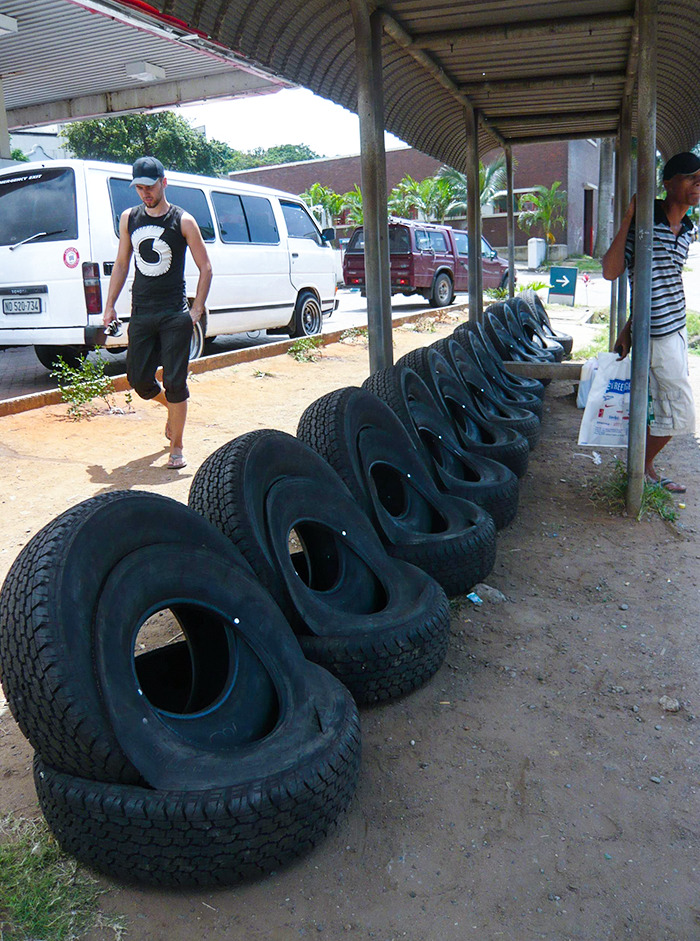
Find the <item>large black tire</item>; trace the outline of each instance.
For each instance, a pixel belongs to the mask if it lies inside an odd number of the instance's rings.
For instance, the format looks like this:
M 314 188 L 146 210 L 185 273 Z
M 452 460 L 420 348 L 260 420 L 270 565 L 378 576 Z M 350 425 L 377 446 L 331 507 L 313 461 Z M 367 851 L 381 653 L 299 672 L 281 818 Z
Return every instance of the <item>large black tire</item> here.
M 373 373 L 362 385 L 387 403 L 402 423 L 429 468 L 438 487 L 444 492 L 459 496 L 483 507 L 492 517 L 498 530 L 513 521 L 517 512 L 519 493 L 517 476 L 505 465 L 465 450 L 458 441 L 451 424 L 418 374 L 407 368 L 393 367 Z
M 432 347 L 413 351 L 397 361 L 397 368 L 407 367 L 415 369 L 423 379 L 450 422 L 459 442 L 465 450 L 484 456 L 504 464 L 520 478 L 526 473 L 529 456 L 529 446 L 526 438 L 516 430 L 503 423 L 488 421 L 476 407 L 470 393 L 441 354 Z
M 452 335 L 453 339 L 466 348 L 475 358 L 483 372 L 493 380 L 517 392 L 522 392 L 533 395 L 543 401 L 545 394 L 545 386 L 538 380 L 514 375 L 505 369 L 504 363 L 480 325 L 476 324 L 462 324 L 456 328 Z
M 224 885 L 269 873 L 316 845 L 350 803 L 356 787 L 361 757 L 359 721 L 356 707 L 347 691 L 319 668 L 313 667 L 320 680 L 315 689 L 317 703 L 324 700 L 327 707 L 318 718 L 312 746 L 287 766 L 276 768 L 261 765 L 231 786 L 183 791 L 152 790 L 144 787 L 96 782 L 58 772 L 36 755 L 33 767 L 38 799 L 49 826 L 62 848 L 81 862 L 122 882 L 167 887 Z
M 233 785 L 256 774 L 275 774 L 314 748 L 319 726 L 329 724 L 336 705 L 328 691 L 334 681 L 320 677 L 319 670 L 304 658 L 296 638 L 272 600 L 248 570 L 199 547 L 181 546 L 159 545 L 136 550 L 113 569 L 102 588 L 94 625 L 95 670 L 111 724 L 122 748 L 150 787 L 173 790 Z M 163 644 L 148 654 L 147 669 L 140 668 L 134 649 L 141 625 L 149 614 L 168 610 L 175 614 L 185 640 L 175 645 Z M 184 655 L 176 661 L 178 646 Z
M 495 559 L 495 524 L 489 515 L 474 503 L 439 492 L 424 462 L 399 419 L 381 399 L 364 389 L 348 387 L 327 394 L 310 405 L 300 418 L 297 435 L 325 459 L 341 478 L 370 519 L 390 555 L 416 565 L 440 583 L 449 597 L 465 593 L 491 573 Z
M 5 692 L 13 715 L 30 743 L 51 765 L 69 773 L 97 780 L 127 783 L 140 782 L 141 776 L 117 740 L 95 673 L 93 633 L 94 623 L 105 582 L 113 569 L 136 549 L 164 543 L 179 547 L 183 560 L 195 547 L 206 547 L 227 563 L 250 570 L 232 545 L 215 528 L 183 505 L 163 496 L 133 492 L 110 492 L 87 500 L 64 512 L 33 537 L 13 563 L 0 594 L 0 658 Z
M 514 405 L 496 391 L 485 375 L 464 352 L 463 347 L 453 339 L 448 338 L 433 344 L 432 348 L 439 352 L 453 372 L 465 387 L 473 402 L 485 421 L 496 426 L 504 425 L 519 432 L 527 439 L 531 451 L 535 448 L 540 439 L 540 420 L 535 413 L 523 406 Z M 433 360 L 430 368 L 436 368 L 439 361 Z
M 446 653 L 449 633 L 449 610 L 445 594 L 435 581 L 418 569 L 388 556 L 371 524 L 330 466 L 302 441 L 278 431 L 262 430 L 242 435 L 210 456 L 195 475 L 190 492 L 190 505 L 213 523 L 236 544 L 287 615 L 308 658 L 326 667 L 346 684 L 359 703 L 391 698 L 424 683 L 439 666 Z M 302 549 L 290 552 L 290 535 L 295 534 Z
M 323 317 L 320 301 L 317 296 L 310 290 L 305 290 L 300 292 L 297 298 L 289 336 L 293 338 L 312 336 L 322 333 Z

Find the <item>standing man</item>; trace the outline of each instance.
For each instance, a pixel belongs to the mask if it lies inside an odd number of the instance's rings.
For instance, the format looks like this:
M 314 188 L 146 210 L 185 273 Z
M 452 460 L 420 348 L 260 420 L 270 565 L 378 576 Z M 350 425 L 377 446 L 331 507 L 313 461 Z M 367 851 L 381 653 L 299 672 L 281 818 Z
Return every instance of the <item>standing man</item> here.
M 170 440 L 170 453 L 166 467 L 173 469 L 184 468 L 183 437 L 189 393 L 187 378 L 190 345 L 193 327 L 204 314 L 204 305 L 212 279 L 211 264 L 198 226 L 194 218 L 179 207 L 169 204 L 165 196 L 167 183 L 163 165 L 156 157 L 144 156 L 134 161 L 131 186 L 135 187 L 143 205 L 123 211 L 120 219 L 118 252 L 111 276 L 103 319 L 106 328 L 117 316 L 114 306 L 127 278 L 132 251 L 135 259 L 135 267 L 127 360 L 127 378 L 138 395 L 145 399 L 154 399 L 169 410 L 164 434 Z M 194 302 L 188 311 L 184 276 L 185 256 L 188 247 L 199 270 L 199 277 Z M 154 376 L 159 364 L 163 366 L 163 389 Z
M 700 204 L 700 157 L 690 152 L 683 152 L 672 157 L 664 167 L 663 176 L 666 198 L 655 202 L 654 212 L 650 336 L 650 363 L 649 384 L 650 404 L 645 453 L 645 477 L 650 482 L 658 483 L 670 492 L 684 494 L 686 487 L 666 477 L 658 477 L 653 460 L 674 435 L 693 433 L 695 425 L 694 401 L 689 380 L 685 301 L 682 272 L 693 237 L 693 226 L 686 214 L 689 208 Z M 602 261 L 604 278 L 615 281 L 627 266 L 632 294 L 634 286 L 635 214 L 636 200 L 633 196 L 617 234 Z M 615 351 L 623 358 L 628 354 L 633 340 L 632 314 L 616 340 Z

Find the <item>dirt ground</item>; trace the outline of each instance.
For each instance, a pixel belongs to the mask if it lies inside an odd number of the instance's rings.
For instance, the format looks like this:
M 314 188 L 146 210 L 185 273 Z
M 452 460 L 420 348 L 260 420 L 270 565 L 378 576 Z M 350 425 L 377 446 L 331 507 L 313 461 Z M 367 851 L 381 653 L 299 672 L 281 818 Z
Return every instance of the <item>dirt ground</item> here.
M 104 911 L 125 914 L 134 941 L 287 941 L 303 937 L 389 941 L 570 941 L 689 941 L 700 938 L 700 761 L 695 739 L 700 737 L 698 678 L 700 470 L 696 437 L 669 445 L 659 465 L 688 488 L 677 524 L 612 516 L 589 500 L 590 484 L 610 471 L 615 455 L 604 451 L 601 467 L 575 443 L 581 413 L 575 409 L 572 383 L 556 382 L 549 387 L 541 439 L 521 486 L 518 519 L 499 535 L 497 562 L 481 607 L 462 599 L 453 604 L 452 641 L 444 666 L 425 687 L 400 701 L 362 710 L 363 762 L 357 796 L 330 836 L 310 855 L 263 881 L 225 890 L 168 892 L 112 887 L 102 901 Z M 167 471 L 162 409 L 137 401 L 133 412 L 71 423 L 60 405 L 0 419 L 0 501 L 2 509 L 1 579 L 28 538 L 60 512 L 87 497 L 112 489 L 146 489 L 185 501 L 192 475 L 209 453 L 243 431 L 266 426 L 293 432 L 303 408 L 324 392 L 365 379 L 368 353 L 360 343 L 328 346 L 318 363 L 297 363 L 287 355 L 195 376 L 186 439 L 187 469 Z M 0 698 L 1 814 L 39 815 L 31 775 L 31 751 Z M 441 325 L 435 334 L 397 328 L 395 356 L 448 334 L 454 326 Z M 663 695 L 679 700 L 680 712 L 667 712 L 658 702 Z M 693 360 L 696 400 L 700 402 L 700 359 Z M 111 931 L 91 932 L 88 941 L 108 941 Z

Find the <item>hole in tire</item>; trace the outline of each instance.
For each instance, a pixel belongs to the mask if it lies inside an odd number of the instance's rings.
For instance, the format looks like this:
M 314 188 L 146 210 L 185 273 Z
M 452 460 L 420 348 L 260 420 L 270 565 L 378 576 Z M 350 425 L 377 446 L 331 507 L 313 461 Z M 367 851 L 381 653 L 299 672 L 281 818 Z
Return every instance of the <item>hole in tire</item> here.
M 290 559 L 295 571 L 304 584 L 313 592 L 321 594 L 333 594 L 333 602 L 339 609 L 355 614 L 366 614 L 382 610 L 387 604 L 387 595 L 381 583 L 367 562 L 362 558 L 332 529 L 316 522 L 298 522 L 289 534 Z
M 386 511 L 395 519 L 408 521 L 411 530 L 428 534 L 444 533 L 448 527 L 445 519 L 430 502 L 409 483 L 403 474 L 389 464 L 378 462 L 372 465 L 370 472 L 379 500 Z

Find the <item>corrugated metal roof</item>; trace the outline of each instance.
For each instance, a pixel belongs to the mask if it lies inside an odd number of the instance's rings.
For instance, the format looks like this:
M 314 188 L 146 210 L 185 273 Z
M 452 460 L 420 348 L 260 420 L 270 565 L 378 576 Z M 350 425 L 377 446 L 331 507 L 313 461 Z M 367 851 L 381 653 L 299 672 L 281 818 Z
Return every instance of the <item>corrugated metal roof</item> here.
M 479 151 L 482 156 L 504 141 L 514 144 L 579 136 L 595 138 L 617 132 L 624 98 L 630 91 L 633 118 L 637 41 L 635 0 L 387 0 L 382 6 L 386 128 L 408 143 L 446 163 L 460 167 L 464 160 L 464 102 L 471 102 L 480 116 Z M 131 87 L 123 66 L 129 59 L 144 59 L 165 68 L 169 80 L 220 74 L 242 63 L 306 88 L 355 111 L 357 94 L 354 34 L 349 4 L 319 0 L 149 0 L 152 17 L 144 0 L 0 0 L 0 11 L 21 21 L 20 33 L 0 39 L 0 69 L 8 108 Z M 700 90 L 694 62 L 700 36 L 700 2 L 695 0 L 658 0 L 658 80 L 657 143 L 664 156 L 694 146 L 700 138 Z M 162 29 L 160 35 L 88 12 L 76 3 L 93 4 Z M 168 32 L 173 22 L 158 16 L 176 17 L 199 34 L 187 37 L 184 30 Z
M 617 132 L 625 92 L 633 91 L 637 44 L 635 0 L 548 0 L 542 3 L 519 0 L 386 0 L 383 46 L 387 129 L 412 145 L 445 162 L 459 166 L 464 160 L 463 95 L 480 111 L 479 151 L 482 155 L 497 146 L 498 138 L 515 144 L 554 137 L 589 136 L 593 138 Z M 355 111 L 357 98 L 353 29 L 349 6 L 322 0 L 152 0 L 160 11 L 175 15 L 278 74 Z M 658 91 L 657 142 L 664 156 L 694 146 L 700 138 L 700 88 L 693 63 L 700 37 L 700 3 L 696 0 L 658 0 Z M 457 93 L 446 90 L 424 64 L 440 69 Z
M 187 29 L 178 30 L 149 18 L 141 19 L 141 28 L 135 27 L 134 11 L 123 10 L 129 15 L 121 19 L 107 16 L 68 0 L 0 0 L 0 12 L 17 20 L 19 28 L 15 34 L 0 37 L 0 71 L 6 107 L 10 111 L 39 103 L 43 104 L 105 93 L 113 94 L 128 89 L 143 89 L 145 84 L 127 76 L 126 64 L 133 61 L 145 61 L 164 69 L 167 83 L 224 76 L 240 71 L 240 64 L 230 52 L 198 36 L 186 41 Z M 264 79 L 258 83 L 258 91 L 276 91 L 280 83 L 269 84 Z M 110 9 L 97 3 L 98 9 Z

